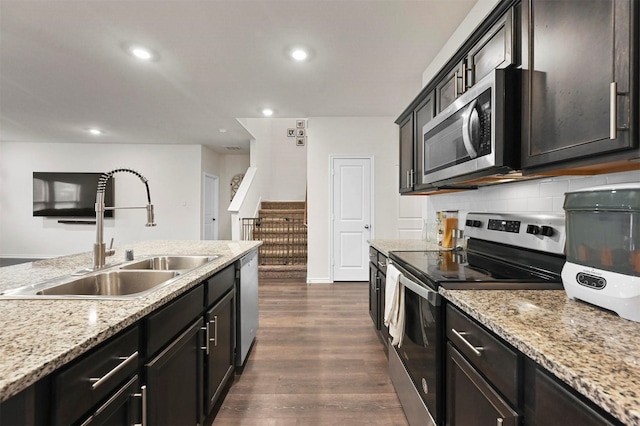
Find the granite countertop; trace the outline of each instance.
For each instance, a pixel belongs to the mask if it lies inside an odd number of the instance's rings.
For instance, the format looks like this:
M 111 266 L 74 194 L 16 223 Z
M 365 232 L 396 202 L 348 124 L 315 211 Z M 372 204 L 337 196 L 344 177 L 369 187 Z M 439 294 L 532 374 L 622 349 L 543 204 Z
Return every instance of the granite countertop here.
M 426 250 L 431 250 L 439 248 L 435 243 L 428 243 L 427 241 L 416 239 L 373 239 L 368 241 L 369 244 L 376 249 L 381 252 L 387 257 L 391 251 L 403 251 Z
M 531 291 L 521 290 L 447 290 L 440 288 L 440 294 L 556 376 L 624 423 L 631 425 L 640 425 L 640 392 L 637 387 L 640 382 L 640 323 L 622 319 L 615 314 L 578 301 L 568 299 L 564 291 L 542 290 Z
M 121 300 L 0 300 L 0 321 L 3 325 L 0 335 L 0 402 L 14 395 L 140 319 L 159 307 L 183 293 L 260 245 L 261 241 L 149 241 L 116 248 L 115 255 L 107 258 L 107 266 L 114 266 L 124 261 L 126 249 L 133 249 L 136 258 L 153 255 L 220 255 L 217 259 L 197 269 L 179 276 L 171 283 L 141 298 Z M 73 273 L 92 265 L 91 253 L 83 253 L 67 256 L 0 268 L 0 291 L 40 282 Z

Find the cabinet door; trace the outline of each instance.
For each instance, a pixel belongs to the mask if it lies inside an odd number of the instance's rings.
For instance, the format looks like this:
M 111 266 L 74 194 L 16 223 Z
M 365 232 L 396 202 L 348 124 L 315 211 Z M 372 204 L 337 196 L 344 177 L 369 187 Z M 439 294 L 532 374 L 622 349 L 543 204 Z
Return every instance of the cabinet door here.
M 195 425 L 201 423 L 201 408 L 203 381 L 202 365 L 203 359 L 200 347 L 202 321 L 201 317 L 193 323 L 166 348 L 157 356 L 145 365 L 147 384 L 147 420 L 149 425 Z
M 232 290 L 211 309 L 205 315 L 207 341 L 205 346 L 206 356 L 205 369 L 206 373 L 205 395 L 204 406 L 206 410 L 205 415 L 210 412 L 228 381 L 233 375 L 234 370 L 235 340 L 235 290 Z
M 446 385 L 446 424 L 452 426 L 500 425 L 507 426 L 511 425 L 515 426 L 519 424 L 519 416 L 497 393 L 491 386 L 449 342 L 447 348 L 446 372 L 447 376 Z
M 423 127 L 434 117 L 435 106 L 433 93 L 430 93 L 416 108 L 414 112 L 415 122 L 415 128 L 414 132 L 415 136 L 414 143 L 415 141 L 414 178 L 414 189 L 422 189 L 432 186 L 430 185 L 422 185 L 422 181 L 424 157 Z
M 593 426 L 603 426 L 619 424 L 613 420 L 609 420 L 604 414 L 599 414 L 591 405 L 584 402 L 571 390 L 559 383 L 541 368 L 529 360 L 525 368 L 525 410 L 524 415 L 528 426 L 563 426 L 570 425 Z
M 414 145 L 413 122 L 413 116 L 412 114 L 399 125 L 399 151 L 400 165 L 399 169 L 400 173 L 399 180 L 399 192 L 401 193 L 413 191 L 414 159 Z
M 523 54 L 524 77 L 523 82 L 523 167 L 540 166 L 575 159 L 591 157 L 631 148 L 633 144 L 630 134 L 630 88 L 632 24 L 632 2 L 628 0 L 529 0 L 523 11 L 523 35 L 529 41 L 523 48 L 528 50 L 528 55 Z
M 81 424 L 82 426 L 123 425 L 131 425 L 145 423 L 141 419 L 141 401 L 141 397 L 138 376 L 135 376 L 113 395 L 101 406 L 96 409 L 94 413 Z
M 377 268 L 374 263 L 370 263 L 369 288 L 369 312 L 375 329 L 380 331 L 380 301 L 379 294 L 380 292 L 378 272 Z M 377 255 L 375 259 L 373 262 L 377 261 Z
M 463 64 L 462 62 L 442 78 L 442 79 L 436 86 L 437 113 L 441 112 L 450 105 L 464 92 L 463 87 Z
M 495 69 L 499 68 L 503 68 L 513 63 L 514 45 L 513 31 L 514 9 L 509 9 L 505 14 L 477 44 L 470 50 L 466 61 L 463 65 L 463 74 L 464 90 L 472 86 Z

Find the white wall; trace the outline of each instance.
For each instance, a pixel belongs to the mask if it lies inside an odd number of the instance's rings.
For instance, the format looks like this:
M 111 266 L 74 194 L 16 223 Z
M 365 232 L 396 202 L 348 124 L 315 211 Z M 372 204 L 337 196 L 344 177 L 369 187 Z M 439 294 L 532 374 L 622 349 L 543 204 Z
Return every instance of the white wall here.
M 296 137 L 287 137 L 287 129 L 296 127 L 296 118 L 263 118 L 261 119 L 245 119 L 239 120 L 254 137 L 255 143 L 252 147 L 252 156 L 251 166 L 258 168 L 258 179 L 262 182 L 268 181 L 268 188 L 264 188 L 263 195 L 263 201 L 301 201 L 305 199 L 307 168 L 307 146 L 296 146 Z
M 219 189 L 219 204 L 217 220 L 218 226 L 218 240 L 227 240 L 231 239 L 231 216 L 228 210 L 231 200 L 231 178 L 237 174 L 245 174 L 249 165 L 249 154 L 238 154 L 226 155 L 220 154 L 207 147 L 202 146 L 202 174 L 206 173 L 218 177 Z M 201 236 L 204 236 L 204 223 L 201 223 Z M 201 201 L 201 207 L 203 210 L 204 197 Z
M 56 219 L 32 217 L 32 171 L 106 172 L 116 168 L 133 168 L 148 178 L 157 227 L 145 228 L 146 216 L 143 210 L 117 210 L 114 219 L 105 219 L 105 241 L 115 238 L 114 246 L 143 240 L 166 239 L 200 239 L 201 205 L 201 150 L 199 145 L 159 145 L 75 144 L 54 143 L 40 144 L 1 142 L 0 147 L 0 255 L 8 257 L 49 257 L 73 253 L 90 251 L 95 240 L 95 226 L 58 224 Z M 115 206 L 137 206 L 146 204 L 146 193 L 143 184 L 133 174 L 119 173 L 114 176 L 115 182 Z
M 401 200 L 398 191 L 398 139 L 397 128 L 392 117 L 309 117 L 308 124 L 307 180 L 308 184 L 308 219 L 309 220 L 307 282 L 330 282 L 330 229 L 330 156 L 335 155 L 355 155 L 372 156 L 374 160 L 374 211 L 373 238 L 389 238 L 408 237 L 399 230 L 408 229 L 410 233 L 420 236 L 420 198 L 406 199 Z

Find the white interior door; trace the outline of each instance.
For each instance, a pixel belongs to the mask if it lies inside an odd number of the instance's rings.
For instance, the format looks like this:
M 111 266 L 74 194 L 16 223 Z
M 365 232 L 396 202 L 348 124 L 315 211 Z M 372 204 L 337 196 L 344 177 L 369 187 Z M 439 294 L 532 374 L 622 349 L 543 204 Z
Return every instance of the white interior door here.
M 332 213 L 333 281 L 365 281 L 369 280 L 368 253 L 368 245 L 367 240 L 372 237 L 372 159 L 364 157 L 352 158 L 348 157 L 344 158 L 334 157 L 332 161 Z
M 204 211 L 203 218 L 203 240 L 218 240 L 218 214 L 219 192 L 219 180 L 217 176 L 210 175 L 205 173 L 204 176 L 204 182 L 203 207 Z

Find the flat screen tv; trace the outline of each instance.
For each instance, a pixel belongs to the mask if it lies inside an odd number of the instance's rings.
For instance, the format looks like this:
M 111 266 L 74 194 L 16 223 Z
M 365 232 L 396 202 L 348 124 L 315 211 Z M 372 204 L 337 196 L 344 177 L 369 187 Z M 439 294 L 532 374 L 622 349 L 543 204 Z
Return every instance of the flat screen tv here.
M 33 216 L 87 218 L 95 218 L 95 208 L 96 194 L 98 181 L 102 173 L 78 173 L 56 172 L 33 172 Z M 105 191 L 105 206 L 114 206 L 114 190 L 113 177 L 107 183 Z M 104 217 L 113 217 L 113 210 L 107 210 Z

